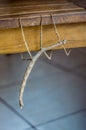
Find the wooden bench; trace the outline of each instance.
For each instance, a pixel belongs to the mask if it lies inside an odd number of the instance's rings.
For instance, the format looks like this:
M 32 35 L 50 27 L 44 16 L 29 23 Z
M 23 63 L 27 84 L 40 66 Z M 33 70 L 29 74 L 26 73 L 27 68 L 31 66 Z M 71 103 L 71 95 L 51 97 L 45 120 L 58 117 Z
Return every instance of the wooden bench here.
M 67 40 L 67 44 L 64 46 L 67 48 L 86 47 L 86 12 L 85 8 L 81 7 L 79 3 L 79 7 L 76 3 L 70 1 L 64 0 L 17 0 L 4 0 L 0 1 L 0 54 L 5 54 L 18 53 L 25 52 L 26 50 L 26 48 L 24 44 L 21 32 L 19 21 L 19 19 L 21 19 L 22 25 L 24 28 L 25 36 L 31 51 L 35 51 L 40 49 L 40 21 L 42 16 L 43 34 L 43 47 L 48 46 L 57 42 L 58 40 L 55 34 L 54 27 L 51 17 L 52 14 L 57 27 L 57 28 L 60 34 L 60 36 L 62 40 L 65 39 Z M 62 47 L 59 47 L 55 49 L 59 49 Z

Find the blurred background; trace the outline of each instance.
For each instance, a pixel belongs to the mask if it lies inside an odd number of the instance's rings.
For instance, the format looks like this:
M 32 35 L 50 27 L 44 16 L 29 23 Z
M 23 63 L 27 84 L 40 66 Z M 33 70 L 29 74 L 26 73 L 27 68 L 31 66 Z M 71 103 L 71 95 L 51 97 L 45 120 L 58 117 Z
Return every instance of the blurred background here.
M 53 54 L 52 60 L 50 62 L 43 54 L 40 58 L 36 63 L 31 73 L 26 86 L 24 94 L 24 106 L 22 110 L 20 110 L 18 101 L 19 97 L 19 91 L 21 82 L 27 65 L 28 65 L 29 61 L 23 61 L 21 58 L 20 54 L 6 55 L 0 55 L 0 130 L 86 130 L 86 48 L 76 48 L 78 49 L 73 49 L 68 57 L 65 54 L 63 50 L 54 51 Z M 23 53 L 24 57 L 28 57 L 28 53 Z

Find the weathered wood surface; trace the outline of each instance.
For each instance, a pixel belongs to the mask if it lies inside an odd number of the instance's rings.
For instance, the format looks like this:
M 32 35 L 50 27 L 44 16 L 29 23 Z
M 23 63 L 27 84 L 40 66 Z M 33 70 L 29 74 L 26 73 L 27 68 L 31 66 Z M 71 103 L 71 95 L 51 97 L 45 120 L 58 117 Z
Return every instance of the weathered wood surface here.
M 55 19 L 55 22 L 59 24 L 66 23 L 86 22 L 86 10 L 81 7 L 80 7 L 76 5 L 71 2 L 69 2 L 65 0 L 33 0 L 16 0 L 18 1 L 10 0 L 5 0 L 0 2 L 0 28 L 14 28 L 19 27 L 19 24 L 18 19 L 21 18 L 23 26 L 27 27 L 28 26 L 35 26 L 40 24 L 40 15 L 44 16 L 43 17 L 43 25 L 47 25 L 52 24 L 52 23 L 51 19 L 50 14 L 53 14 Z
M 23 27 L 26 27 L 24 28 L 26 39 L 27 41 L 31 51 L 39 50 L 40 48 L 40 16 L 44 17 L 43 18 L 42 25 L 43 23 L 43 45 L 45 46 L 49 46 L 49 45 L 57 42 L 58 40 L 55 34 L 52 21 L 51 19 L 51 15 L 52 13 L 55 20 L 56 25 L 57 23 L 57 28 L 61 36 L 61 39 L 67 39 L 68 43 L 65 47 L 68 48 L 82 47 L 86 47 L 86 10 L 83 8 L 74 4 L 74 3 L 64 0 L 18 0 L 0 0 L 0 54 L 18 53 L 25 52 L 26 50 L 22 37 L 20 28 L 19 23 L 19 18 L 21 18 Z

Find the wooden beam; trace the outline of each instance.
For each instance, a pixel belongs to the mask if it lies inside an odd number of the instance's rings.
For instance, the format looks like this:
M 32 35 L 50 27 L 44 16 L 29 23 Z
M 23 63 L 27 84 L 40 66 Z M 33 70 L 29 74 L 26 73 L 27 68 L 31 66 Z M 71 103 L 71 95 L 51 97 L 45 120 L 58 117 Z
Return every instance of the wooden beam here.
M 85 47 L 86 47 L 86 23 L 74 23 L 72 24 L 67 24 L 57 25 L 57 28 L 60 34 L 62 40 L 65 39 L 67 39 L 68 43 L 64 46 L 67 48 Z M 4 54 L 17 53 L 25 52 L 26 50 L 22 37 L 20 28 L 15 28 L 17 29 L 0 29 L 0 54 Z M 36 51 L 40 49 L 40 26 L 36 26 L 32 27 L 24 28 L 25 34 L 25 36 L 31 51 Z M 43 26 L 43 47 L 48 46 L 57 42 L 58 40 L 55 34 L 53 25 L 45 25 L 47 26 Z M 54 48 L 56 49 L 60 49 L 63 47 L 57 47 L 59 48 Z

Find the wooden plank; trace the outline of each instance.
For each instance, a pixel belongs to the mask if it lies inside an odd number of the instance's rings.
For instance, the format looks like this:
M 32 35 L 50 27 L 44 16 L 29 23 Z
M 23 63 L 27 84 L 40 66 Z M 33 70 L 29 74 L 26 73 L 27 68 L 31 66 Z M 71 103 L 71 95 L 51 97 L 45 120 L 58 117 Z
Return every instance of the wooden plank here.
M 86 23 L 80 23 L 76 24 L 69 24 L 57 25 L 58 30 L 61 36 L 61 39 L 67 39 L 68 42 L 69 43 L 64 46 L 67 48 L 84 47 L 86 47 Z M 22 37 L 21 33 L 20 28 L 16 28 L 18 29 L 1 29 L 0 32 L 0 54 L 4 54 L 17 53 L 25 52 L 26 50 Z M 31 51 L 35 51 L 40 49 L 40 26 L 34 26 L 36 27 L 32 27 L 24 28 L 26 39 L 30 48 Z M 58 40 L 55 34 L 54 30 L 53 25 L 46 25 L 48 26 L 43 26 L 43 45 L 44 47 L 48 46 L 57 42 Z M 59 49 L 62 47 L 57 48 Z
M 54 12 L 53 16 L 55 20 L 55 23 L 58 24 L 74 23 L 82 22 L 86 22 L 86 11 L 84 10 L 82 10 L 76 11 L 76 14 L 75 11 L 75 10 L 71 12 L 70 11 L 58 13 L 56 12 Z M 36 26 L 40 25 L 40 15 L 36 15 L 36 16 L 31 15 L 30 17 L 26 16 L 27 17 L 20 17 L 22 21 L 22 25 L 25 27 L 32 26 Z M 18 28 L 19 26 L 19 17 L 15 18 L 0 19 L 0 28 Z M 43 15 L 41 15 L 43 18 L 43 25 L 48 25 L 52 24 L 51 15 L 53 13 L 44 14 L 43 12 Z
M 24 14 L 32 13 L 36 12 L 34 13 L 38 12 L 36 13 L 40 12 L 38 13 L 43 12 L 47 11 L 45 12 L 51 11 L 55 11 L 55 10 L 59 11 L 66 10 L 81 9 L 81 8 L 73 4 L 73 3 L 59 4 L 55 3 L 57 4 L 52 4 L 42 5 L 38 5 L 34 6 L 33 4 L 33 6 L 29 5 L 25 6 L 20 6 L 16 7 L 18 6 L 13 7 L 9 6 L 11 7 L 6 6 L 8 7 L 4 7 L 2 8 L 1 6 L 0 11 L 0 16 L 4 16 L 8 15 L 9 16 L 10 15 L 11 16 L 15 14 L 16 15 L 21 14 L 19 15 Z
M 0 0 L 0 6 L 20 6 L 29 4 L 30 5 L 37 5 L 41 4 L 39 5 L 46 4 L 51 4 L 52 2 L 55 3 L 65 3 L 68 1 L 64 0 L 52 0 L 54 1 L 50 0 L 42 0 L 44 1 L 40 0 L 28 0 L 30 1 L 26 0 L 8 0 L 10 1 L 6 0 Z
M 5 1 L 0 1 L 0 28 L 15 28 L 19 27 L 19 24 L 18 19 L 20 18 L 22 19 L 22 23 L 24 27 L 32 26 L 36 26 L 40 24 L 40 15 L 42 15 L 44 19 L 43 21 L 43 25 L 47 25 L 52 24 L 51 20 L 51 16 L 49 15 L 53 14 L 55 18 L 55 22 L 60 24 L 65 23 L 71 23 L 82 22 L 86 22 L 86 10 L 76 5 L 75 5 L 71 2 L 69 2 L 65 0 L 52 0 L 54 1 L 48 0 L 49 1 L 45 0 L 43 1 L 39 0 L 25 1 L 26 0 L 18 1 L 11 1 L 7 3 L 7 0 L 3 0 Z

